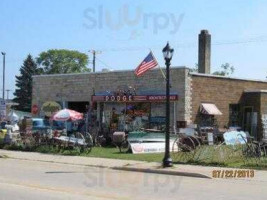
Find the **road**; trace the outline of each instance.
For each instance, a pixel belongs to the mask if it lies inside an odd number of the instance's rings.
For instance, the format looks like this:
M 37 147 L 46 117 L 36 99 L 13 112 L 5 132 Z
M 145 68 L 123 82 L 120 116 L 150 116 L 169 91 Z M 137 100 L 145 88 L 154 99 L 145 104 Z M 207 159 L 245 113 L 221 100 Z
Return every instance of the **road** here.
M 121 171 L 108 169 L 65 164 L 60 164 L 49 162 L 30 161 L 24 160 L 5 158 L 0 158 L 0 200 L 17 200 L 15 199 L 24 200 L 60 199 L 64 200 L 73 199 L 78 200 L 86 199 L 95 200 L 120 199 L 124 200 L 133 199 L 143 200 L 154 199 L 164 199 L 194 200 L 225 199 L 229 200 L 246 199 L 256 199 L 254 200 L 266 199 L 267 195 L 266 185 L 267 181 L 258 181 L 254 179 L 239 180 L 237 179 L 211 179 L 195 178 L 174 176 Z

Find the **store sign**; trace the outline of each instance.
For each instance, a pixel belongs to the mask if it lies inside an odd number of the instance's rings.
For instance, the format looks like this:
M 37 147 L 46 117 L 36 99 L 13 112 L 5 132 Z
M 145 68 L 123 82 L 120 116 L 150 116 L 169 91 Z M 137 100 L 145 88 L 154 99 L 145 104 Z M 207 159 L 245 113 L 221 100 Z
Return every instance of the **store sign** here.
M 164 95 L 132 95 L 126 96 L 128 95 L 121 96 L 112 95 L 108 96 L 92 96 L 92 101 L 110 102 L 163 102 L 166 100 L 166 96 Z M 177 101 L 178 99 L 178 95 L 170 95 L 170 101 Z
M 62 109 L 61 108 L 61 107 L 57 102 L 53 101 L 49 101 L 45 102 L 42 106 L 41 110 L 42 110 L 46 116 L 50 117 L 56 112 Z
M 5 100 L 0 100 L 0 117 L 6 117 L 6 104 Z

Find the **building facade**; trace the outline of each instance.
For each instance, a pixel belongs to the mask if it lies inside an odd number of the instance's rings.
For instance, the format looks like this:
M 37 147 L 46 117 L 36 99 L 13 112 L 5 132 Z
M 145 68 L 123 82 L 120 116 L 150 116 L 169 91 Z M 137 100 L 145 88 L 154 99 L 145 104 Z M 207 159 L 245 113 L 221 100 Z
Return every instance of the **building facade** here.
M 98 73 L 43 75 L 33 77 L 33 96 L 32 105 L 38 108 L 35 114 L 44 116 L 43 105 L 47 102 L 56 102 L 64 107 L 76 110 L 82 112 L 87 112 L 86 104 L 94 107 L 96 115 L 96 121 L 100 124 L 105 121 L 110 125 L 113 111 L 120 117 L 120 115 L 126 116 L 131 108 L 136 107 L 135 114 L 148 122 L 163 119 L 164 122 L 165 112 L 165 81 L 159 69 L 155 69 L 148 72 L 140 77 L 136 77 L 133 70 Z M 190 73 L 188 68 L 183 67 L 171 68 L 171 126 L 176 128 L 184 124 L 196 124 L 201 125 L 205 116 L 213 116 L 219 128 L 235 126 L 239 126 L 244 130 L 251 132 L 256 138 L 260 139 L 264 138 L 263 120 L 267 112 L 267 82 L 263 81 L 239 79 L 198 73 Z M 219 115 L 213 114 L 212 111 L 206 111 L 210 108 L 205 108 L 203 113 L 203 104 L 209 104 L 218 109 L 223 114 Z M 206 126 L 211 124 L 202 124 Z

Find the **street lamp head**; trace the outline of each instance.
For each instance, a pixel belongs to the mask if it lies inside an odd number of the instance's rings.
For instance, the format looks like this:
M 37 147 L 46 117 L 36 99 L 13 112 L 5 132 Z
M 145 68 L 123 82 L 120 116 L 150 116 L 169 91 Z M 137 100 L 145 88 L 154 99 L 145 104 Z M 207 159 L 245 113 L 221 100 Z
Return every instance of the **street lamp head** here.
M 171 48 L 169 44 L 169 42 L 167 42 L 167 45 L 163 48 L 162 53 L 163 51 L 164 58 L 166 61 L 170 61 L 171 60 L 173 55 L 174 49 Z
M 5 52 L 1 52 L 2 55 L 6 55 L 6 53 Z

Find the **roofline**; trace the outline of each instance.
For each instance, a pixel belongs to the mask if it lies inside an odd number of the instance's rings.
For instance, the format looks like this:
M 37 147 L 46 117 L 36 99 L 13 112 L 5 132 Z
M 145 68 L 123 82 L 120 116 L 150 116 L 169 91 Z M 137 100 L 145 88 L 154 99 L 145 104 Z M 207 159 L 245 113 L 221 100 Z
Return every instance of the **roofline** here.
M 193 72 L 189 72 L 190 75 L 195 76 L 207 77 L 214 78 L 226 79 L 235 80 L 247 81 L 260 82 L 267 83 L 267 80 L 253 79 L 240 78 L 236 77 L 230 77 L 217 75 L 209 74 L 197 73 Z
M 112 73 L 116 73 L 121 72 L 119 73 L 126 72 L 132 72 L 130 71 L 134 72 L 136 70 L 134 69 L 130 69 L 126 70 L 116 70 L 105 72 L 92 72 L 76 73 L 60 74 L 52 74 L 36 75 L 31 76 L 34 77 L 48 77 L 63 76 L 67 76 L 80 75 L 91 74 L 89 75 L 94 74 L 101 74 Z M 175 69 L 188 69 L 189 71 L 189 68 L 184 66 L 175 66 L 170 68 Z M 161 70 L 158 68 L 153 68 L 155 69 L 151 69 L 154 70 Z

